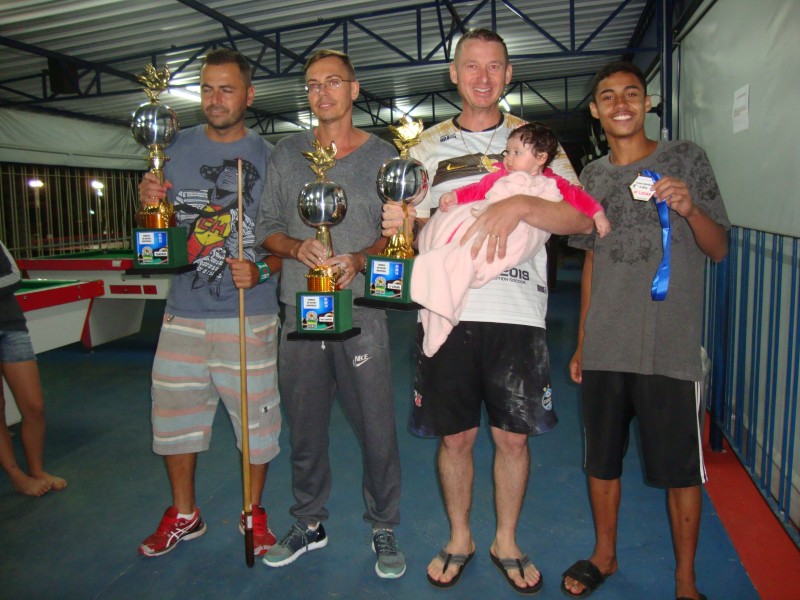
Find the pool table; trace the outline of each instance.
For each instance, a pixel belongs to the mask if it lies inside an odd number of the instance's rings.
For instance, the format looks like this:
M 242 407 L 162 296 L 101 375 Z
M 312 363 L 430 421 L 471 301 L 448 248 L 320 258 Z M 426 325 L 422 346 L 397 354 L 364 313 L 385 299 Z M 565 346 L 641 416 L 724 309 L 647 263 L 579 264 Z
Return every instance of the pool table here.
M 146 299 L 166 299 L 171 282 L 172 271 L 153 269 L 137 269 L 133 249 L 108 249 L 81 252 L 47 257 L 17 260 L 18 267 L 30 278 L 45 279 L 102 280 L 105 295 L 95 301 L 89 320 L 89 324 L 82 341 L 89 348 L 136 333 L 140 331 Z
M 25 314 L 34 350 L 36 354 L 82 340 L 88 324 L 93 305 L 105 293 L 102 281 L 23 280 L 20 288 L 15 291 L 17 299 Z M 20 421 L 20 416 L 9 389 L 3 382 L 6 401 L 6 420 L 9 425 Z

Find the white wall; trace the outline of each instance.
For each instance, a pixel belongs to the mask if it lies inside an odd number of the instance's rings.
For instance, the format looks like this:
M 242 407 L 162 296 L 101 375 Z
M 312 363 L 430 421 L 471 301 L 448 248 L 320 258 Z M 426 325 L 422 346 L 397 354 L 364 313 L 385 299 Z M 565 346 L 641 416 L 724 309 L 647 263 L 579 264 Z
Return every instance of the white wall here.
M 796 0 L 718 0 L 680 45 L 680 138 L 696 141 L 707 151 L 716 174 L 731 221 L 734 225 L 793 236 L 800 236 L 800 100 L 800 2 Z M 750 84 L 749 130 L 733 134 L 732 115 L 734 91 Z

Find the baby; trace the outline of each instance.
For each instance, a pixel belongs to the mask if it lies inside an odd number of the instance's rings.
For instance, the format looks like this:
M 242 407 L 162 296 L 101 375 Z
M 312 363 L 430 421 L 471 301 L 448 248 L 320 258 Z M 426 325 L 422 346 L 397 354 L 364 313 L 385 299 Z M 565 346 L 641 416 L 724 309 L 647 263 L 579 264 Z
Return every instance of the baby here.
M 410 286 L 411 299 L 423 306 L 420 316 L 424 331 L 423 350 L 427 356 L 432 356 L 446 339 L 452 329 L 459 321 L 470 288 L 478 288 L 508 269 L 528 260 L 539 251 L 550 234 L 521 222 L 508 238 L 505 258 L 487 263 L 483 251 L 473 260 L 469 246 L 460 246 L 457 233 L 465 231 L 486 205 L 517 194 L 530 195 L 553 201 L 565 199 L 578 210 L 593 218 L 601 238 L 610 231 L 610 224 L 601 206 L 588 194 L 555 174 L 547 167 L 558 152 L 558 143 L 555 134 L 541 123 L 531 123 L 514 130 L 509 137 L 503 163 L 496 163 L 497 170 L 475 183 L 444 194 L 440 197 L 439 210 L 422 230 L 419 239 L 420 254 L 415 259 Z
M 520 171 L 536 176 L 542 175 L 554 180 L 564 200 L 581 212 L 592 218 L 599 235 L 603 237 L 610 231 L 611 225 L 602 207 L 593 197 L 554 173 L 548 167 L 556 155 L 558 144 L 555 134 L 542 123 L 534 122 L 519 127 L 509 136 L 503 162 L 494 164 L 498 170 L 488 174 L 479 181 L 442 195 L 439 201 L 439 209 L 446 212 L 453 204 L 462 204 L 484 199 L 489 197 L 489 193 L 497 180 L 512 173 Z

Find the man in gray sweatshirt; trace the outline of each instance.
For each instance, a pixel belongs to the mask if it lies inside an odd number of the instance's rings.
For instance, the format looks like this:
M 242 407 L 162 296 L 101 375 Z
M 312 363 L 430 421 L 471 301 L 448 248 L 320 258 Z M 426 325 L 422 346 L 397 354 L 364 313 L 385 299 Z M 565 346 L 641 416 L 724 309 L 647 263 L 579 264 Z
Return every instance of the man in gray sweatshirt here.
M 361 329 L 360 335 L 344 341 L 287 341 L 287 333 L 296 331 L 295 294 L 308 288 L 305 275 L 311 266 L 341 266 L 338 287 L 352 289 L 354 297 L 363 296 L 366 254 L 377 254 L 387 242 L 381 235 L 381 204 L 375 182 L 380 166 L 397 153 L 388 143 L 353 126 L 352 109 L 360 90 L 349 56 L 332 50 L 320 50 L 309 58 L 304 69 L 309 104 L 320 125 L 280 141 L 272 153 L 256 225 L 256 240 L 272 254 L 284 259 L 280 298 L 287 306 L 279 354 L 282 401 L 291 432 L 293 494 L 296 502 L 289 510 L 296 521 L 284 538 L 265 555 L 264 563 L 274 568 L 290 564 L 305 552 L 326 546 L 328 540 L 322 522 L 329 517 L 325 505 L 331 490 L 328 429 L 333 398 L 336 393 L 358 437 L 363 453 L 363 493 L 366 504 L 364 519 L 372 524 L 373 550 L 377 553 L 376 573 L 383 578 L 399 578 L 406 570 L 405 556 L 399 551 L 392 527 L 399 523 L 400 467 L 395 424 L 386 317 L 383 311 L 353 307 L 353 324 Z M 328 178 L 344 188 L 348 203 L 346 218 L 331 229 L 335 256 L 326 257 L 323 245 L 315 239 L 315 230 L 302 222 L 297 205 L 302 186 L 315 179 L 302 152 L 311 150 L 315 140 L 325 147 L 334 142 L 337 149 L 335 166 L 327 172 Z

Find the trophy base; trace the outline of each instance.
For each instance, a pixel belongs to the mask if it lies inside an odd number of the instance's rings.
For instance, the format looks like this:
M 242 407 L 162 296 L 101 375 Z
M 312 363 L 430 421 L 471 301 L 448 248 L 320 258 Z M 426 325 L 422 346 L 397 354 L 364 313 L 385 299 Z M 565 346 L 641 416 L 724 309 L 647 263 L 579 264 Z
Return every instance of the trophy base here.
M 294 338 L 290 333 L 287 339 L 339 339 L 335 337 L 355 330 L 352 326 L 352 291 L 347 289 L 331 292 L 296 292 L 296 314 L 298 330 Z M 359 329 L 348 338 L 361 333 Z
M 182 227 L 172 227 L 163 229 L 145 229 L 137 228 L 133 230 L 133 246 L 135 258 L 135 270 L 160 271 L 181 269 L 189 265 L 187 250 L 187 231 Z
M 320 339 L 324 339 L 326 341 L 343 341 L 354 337 L 361 334 L 361 329 L 356 327 L 341 333 L 325 333 L 325 334 L 301 332 L 302 331 L 291 332 L 287 334 L 287 341 L 320 341 Z
M 355 299 L 352 303 L 356 306 L 368 308 L 404 311 L 415 311 L 424 307 L 416 302 L 404 303 L 395 301 L 375 300 L 361 297 Z
M 410 285 L 413 262 L 412 258 L 393 258 L 382 256 L 367 256 L 364 298 L 356 301 L 358 305 L 374 307 L 404 310 L 413 310 L 420 307 L 410 298 Z M 414 308 L 403 308 L 404 305 L 414 305 Z M 379 306 L 372 305 L 379 302 Z

